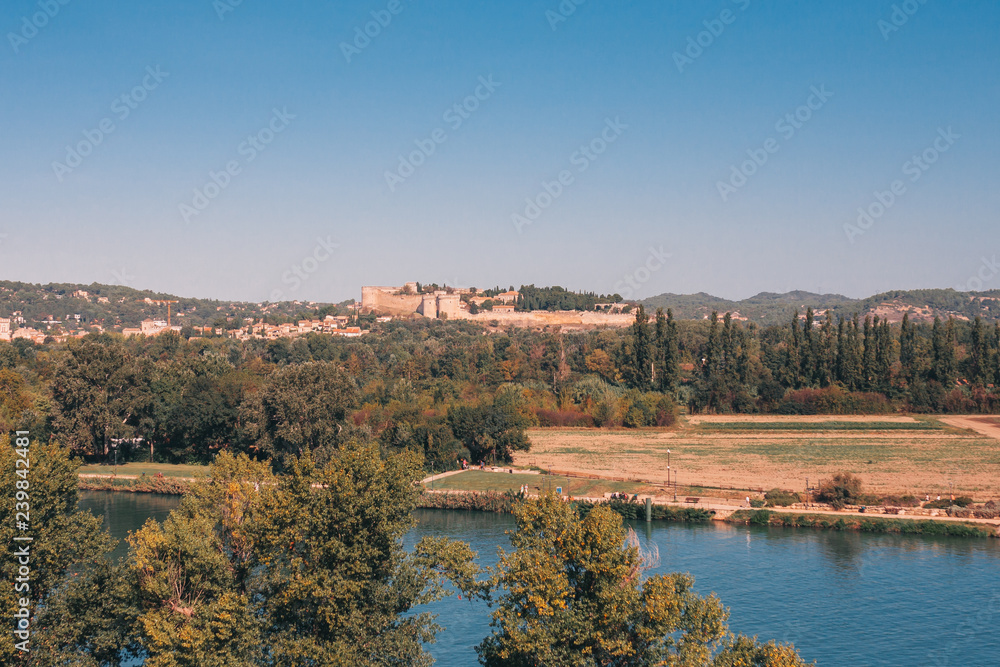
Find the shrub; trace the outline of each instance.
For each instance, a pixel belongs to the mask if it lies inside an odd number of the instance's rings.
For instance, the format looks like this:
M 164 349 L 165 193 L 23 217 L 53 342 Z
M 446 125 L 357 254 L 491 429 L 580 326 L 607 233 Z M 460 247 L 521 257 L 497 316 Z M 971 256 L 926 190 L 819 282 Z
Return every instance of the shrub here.
M 678 407 L 669 396 L 665 395 L 658 400 L 656 407 L 655 422 L 657 426 L 671 426 L 676 422 L 678 414 Z
M 765 500 L 761 499 L 752 499 L 750 502 L 750 506 L 753 508 L 761 508 L 765 506 Z
M 772 514 L 770 510 L 761 509 L 751 512 L 748 520 L 751 525 L 769 525 Z
M 965 496 L 959 496 L 953 500 L 947 499 L 936 500 L 928 502 L 923 505 L 924 508 L 933 509 L 947 509 L 953 506 L 966 507 L 972 504 L 973 502 L 972 498 Z
M 811 389 L 789 390 L 778 407 L 777 412 L 784 414 L 890 414 L 895 412 L 895 407 L 884 395 L 876 393 L 848 392 L 834 385 L 821 389 Z
M 915 496 L 908 494 L 907 495 L 897 496 L 890 495 L 884 496 L 879 499 L 878 503 L 886 506 L 905 507 L 919 507 L 921 503 L 919 499 Z
M 800 498 L 798 494 L 793 491 L 775 488 L 765 493 L 764 499 L 767 506 L 788 506 L 800 502 Z
M 845 505 L 853 503 L 861 497 L 862 483 L 860 479 L 848 472 L 841 472 L 836 474 L 830 479 L 821 481 L 816 497 L 821 502 L 828 502 L 837 509 L 842 509 Z
M 952 505 L 952 501 L 948 499 L 942 499 L 940 500 L 935 500 L 923 503 L 923 507 L 927 509 L 946 509 Z
M 973 512 L 970 508 L 965 507 L 956 505 L 953 505 L 947 509 L 948 515 L 954 517 L 968 518 L 968 517 L 972 516 Z
M 551 427 L 592 427 L 595 425 L 594 418 L 586 413 L 574 410 L 553 410 L 537 409 L 536 414 L 540 426 Z

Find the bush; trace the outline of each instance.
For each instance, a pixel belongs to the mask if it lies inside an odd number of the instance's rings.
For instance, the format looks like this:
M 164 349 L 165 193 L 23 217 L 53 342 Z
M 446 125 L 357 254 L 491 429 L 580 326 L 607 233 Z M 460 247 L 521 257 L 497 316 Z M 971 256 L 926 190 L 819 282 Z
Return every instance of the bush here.
M 884 395 L 876 393 L 848 392 L 834 385 L 821 389 L 811 389 L 789 390 L 777 409 L 778 413 L 807 415 L 816 414 L 890 414 L 896 412 L 895 407 Z
M 973 515 L 973 511 L 970 508 L 961 506 L 953 505 L 947 509 L 947 514 L 952 517 L 968 518 Z
M 929 509 L 947 509 L 953 506 L 966 507 L 972 504 L 973 502 L 972 498 L 965 496 L 960 496 L 953 500 L 945 499 L 931 501 L 924 503 L 923 507 Z
M 800 502 L 800 498 L 798 494 L 793 491 L 775 488 L 765 493 L 764 499 L 767 506 L 773 507 L 778 506 L 788 506 Z
M 928 509 L 946 509 L 952 505 L 952 501 L 948 499 L 942 499 L 926 502 L 923 504 L 923 508 Z
M 678 407 L 669 396 L 664 395 L 658 401 L 656 407 L 655 422 L 657 426 L 671 426 L 676 422 L 678 415 Z
M 862 494 L 862 483 L 859 478 L 847 472 L 836 473 L 831 479 L 821 481 L 816 497 L 821 502 L 828 502 L 837 509 L 841 509 L 848 504 L 854 504 Z
M 750 506 L 753 508 L 761 508 L 765 506 L 765 500 L 761 499 L 752 499 L 750 502 Z
M 919 507 L 921 503 L 919 499 L 914 495 L 906 494 L 908 495 L 896 496 L 889 495 L 881 497 L 878 503 L 886 506 L 905 507 Z
M 594 418 L 586 413 L 574 410 L 551 410 L 537 409 L 536 414 L 540 426 L 549 427 L 594 427 L 595 423 Z
M 751 512 L 748 520 L 751 525 L 769 525 L 771 520 L 772 512 L 769 510 L 762 509 Z

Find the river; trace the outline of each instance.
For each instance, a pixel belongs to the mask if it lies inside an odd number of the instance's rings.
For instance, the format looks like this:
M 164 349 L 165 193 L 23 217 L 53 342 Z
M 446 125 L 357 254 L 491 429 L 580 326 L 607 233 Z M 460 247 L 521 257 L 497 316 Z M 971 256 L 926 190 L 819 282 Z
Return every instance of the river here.
M 1000 658 L 1000 544 L 997 540 L 839 533 L 799 529 L 705 525 L 635 523 L 634 527 L 645 544 L 658 546 L 662 564 L 655 572 L 684 571 L 695 577 L 697 590 L 703 594 L 715 592 L 730 609 L 732 631 L 795 644 L 802 656 L 823 666 L 997 666 Z M 497 547 L 509 547 L 505 532 L 514 526 L 511 516 L 421 509 L 416 515 L 418 524 L 407 537 L 408 545 L 426 534 L 467 541 L 478 553 L 483 566 L 495 564 Z M 485 604 L 451 597 L 426 607 L 439 615 L 438 621 L 445 629 L 429 649 L 439 665 L 461 667 L 478 665 L 473 647 L 489 632 L 489 610 Z M 160 520 L 178 503 L 178 498 L 141 494 L 82 492 L 80 506 L 105 516 L 105 526 L 120 540 L 150 517 Z M 115 555 L 125 554 L 125 544 L 120 544 Z

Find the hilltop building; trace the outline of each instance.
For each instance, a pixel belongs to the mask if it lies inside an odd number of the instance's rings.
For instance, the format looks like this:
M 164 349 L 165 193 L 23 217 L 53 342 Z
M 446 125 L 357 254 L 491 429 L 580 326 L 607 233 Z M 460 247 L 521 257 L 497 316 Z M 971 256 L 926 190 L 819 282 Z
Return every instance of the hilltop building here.
M 484 297 L 477 290 L 469 288 L 450 288 L 428 292 L 418 292 L 416 282 L 408 282 L 401 287 L 383 286 L 362 286 L 361 311 L 386 316 L 406 317 L 421 316 L 434 319 L 459 319 L 476 321 L 493 326 L 510 326 L 533 327 L 555 326 L 565 329 L 589 329 L 603 326 L 622 327 L 630 325 L 635 318 L 632 314 L 619 312 L 573 311 L 517 311 L 514 304 L 520 295 L 515 291 L 508 291 L 492 297 Z M 493 301 L 492 310 L 483 310 L 474 314 L 470 312 L 468 301 L 480 305 L 486 301 Z

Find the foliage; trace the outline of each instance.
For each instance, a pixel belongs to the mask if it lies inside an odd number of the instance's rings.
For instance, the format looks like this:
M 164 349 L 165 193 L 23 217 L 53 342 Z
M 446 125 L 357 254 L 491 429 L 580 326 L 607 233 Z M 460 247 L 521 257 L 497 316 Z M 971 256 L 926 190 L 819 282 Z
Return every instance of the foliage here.
M 521 393 L 514 387 L 507 387 L 497 393 L 492 401 L 485 401 L 475 406 L 458 406 L 448 411 L 448 422 L 456 437 L 460 439 L 471 454 L 473 461 L 489 461 L 510 462 L 515 451 L 528 449 L 529 445 L 524 430 L 535 422 Z
M 473 554 L 466 544 L 426 537 L 407 554 L 401 540 L 412 525 L 420 467 L 419 456 L 405 452 L 382 458 L 377 444 L 348 441 L 320 466 L 308 456 L 290 459 L 288 474 L 275 478 L 269 462 L 257 462 L 244 455 L 219 454 L 208 479 L 197 482 L 181 504 L 162 524 L 151 520 L 129 537 L 130 553 L 123 565 L 100 564 L 59 591 L 45 609 L 47 664 L 114 664 L 138 655 L 151 667 L 234 665 L 340 665 L 431 664 L 422 646 L 439 630 L 428 613 L 410 613 L 414 607 L 446 596 L 446 579 L 468 595 L 480 591 Z M 77 612 L 90 594 L 93 604 L 83 613 Z
M 767 510 L 739 510 L 727 517 L 726 522 L 737 524 L 747 524 L 753 522 L 755 515 L 761 522 L 767 512 L 767 525 L 791 527 L 805 527 L 825 530 L 943 536 L 985 538 L 997 535 L 990 527 L 981 524 L 924 520 L 864 517 L 860 515 L 850 515 L 834 519 L 831 515 L 813 514 L 802 514 L 786 512 L 774 512 Z
M 582 520 L 570 505 L 551 494 L 534 501 L 527 501 L 515 507 L 518 528 L 511 538 L 515 551 L 503 554 L 489 582 L 493 632 L 477 648 L 482 664 L 489 666 L 518 665 L 575 666 L 588 667 L 600 665 L 647 666 L 666 664 L 688 667 L 734 663 L 738 653 L 757 652 L 756 643 L 751 648 L 728 637 L 726 623 L 728 612 L 714 595 L 705 599 L 693 592 L 693 579 L 683 574 L 644 576 L 644 572 L 657 564 L 655 555 L 641 552 L 637 539 L 627 540 L 621 518 L 604 505 L 593 508 Z M 714 663 L 710 654 L 726 638 L 730 662 Z
M 830 503 L 837 507 L 852 504 L 862 495 L 862 483 L 859 478 L 848 472 L 835 473 L 830 479 L 820 481 L 819 490 L 815 493 L 817 501 Z
M 255 444 L 255 449 L 265 455 L 274 458 L 279 466 L 285 466 L 291 458 L 305 454 L 314 454 L 321 459 L 328 458 L 340 441 L 348 412 L 358 404 L 358 392 L 354 379 L 339 365 L 328 362 L 308 362 L 280 368 L 270 377 L 268 384 L 245 404 L 243 418 L 247 432 Z
M 30 499 L 29 522 L 31 575 L 28 590 L 15 590 L 12 585 L 4 585 L 0 590 L 0 597 L 7 628 L 12 626 L 11 620 L 21 598 L 29 600 L 33 614 L 64 581 L 71 570 L 88 564 L 111 547 L 110 537 L 101 528 L 101 521 L 88 512 L 77 512 L 77 464 L 71 457 L 68 449 L 56 443 L 43 443 L 32 440 L 28 449 L 29 466 L 27 475 L 19 476 L 16 471 L 25 469 L 15 462 L 20 458 L 7 435 L 0 437 L 0 516 L 8 518 L 0 526 L 0 542 L 10 546 L 9 553 L 23 544 L 15 542 L 15 514 L 16 493 L 20 491 L 27 493 Z M 0 663 L 10 664 L 14 653 L 12 632 L 5 632 L 0 635 Z M 6 582 L 14 582 L 17 576 L 18 560 L 12 556 L 0 561 L 0 576 Z M 36 616 L 32 620 L 36 629 L 39 620 Z
M 71 342 L 67 347 L 68 354 L 57 367 L 51 389 L 55 408 L 53 421 L 56 430 L 76 453 L 107 455 L 109 451 L 109 438 L 131 437 L 143 414 L 151 409 L 151 397 L 148 384 L 143 377 L 145 369 L 120 341 L 106 338 Z
M 764 498 L 766 505 L 771 507 L 778 506 L 788 506 L 802 501 L 798 494 L 792 491 L 775 488 L 765 493 Z

